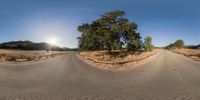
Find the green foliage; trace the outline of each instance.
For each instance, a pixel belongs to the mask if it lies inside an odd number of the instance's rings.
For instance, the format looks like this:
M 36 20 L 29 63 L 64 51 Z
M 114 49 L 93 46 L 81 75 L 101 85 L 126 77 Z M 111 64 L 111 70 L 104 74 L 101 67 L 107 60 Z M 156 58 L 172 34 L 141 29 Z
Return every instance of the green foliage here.
M 144 41 L 145 40 L 144 44 L 146 52 L 147 51 L 152 51 L 153 50 L 152 37 L 150 36 L 149 36 L 145 37 Z
M 79 49 L 82 50 L 96 50 L 103 49 L 103 45 L 102 44 L 103 40 L 102 39 L 102 35 L 97 32 L 96 30 L 98 25 L 97 24 L 99 23 L 94 23 L 90 25 L 88 24 L 84 24 L 78 27 L 78 31 L 84 33 L 80 36 L 82 37 L 78 37 L 79 41 Z
M 180 40 L 178 40 L 173 44 L 178 48 L 183 48 L 184 46 L 184 41 L 179 39 Z
M 110 53 L 115 49 L 122 49 L 123 46 L 127 46 L 125 47 L 129 50 L 136 50 L 140 48 L 141 48 L 141 37 L 139 32 L 138 34 L 135 30 L 137 29 L 137 25 L 135 23 L 131 23 L 127 20 L 129 19 L 124 18 L 125 13 L 124 11 L 116 10 L 117 11 L 107 12 L 98 19 L 92 22 L 91 24 L 87 23 L 82 25 L 78 27 L 78 31 L 82 33 L 83 34 L 79 37 L 78 38 L 79 42 L 78 42 L 80 51 L 81 50 L 104 50 L 102 49 L 108 50 L 109 54 Z
M 175 43 L 170 43 L 167 47 L 167 49 L 175 49 L 177 47 L 173 44 Z
M 167 46 L 167 49 L 171 49 L 182 48 L 184 47 L 184 41 L 180 39 L 179 39 L 174 43 L 172 43 Z

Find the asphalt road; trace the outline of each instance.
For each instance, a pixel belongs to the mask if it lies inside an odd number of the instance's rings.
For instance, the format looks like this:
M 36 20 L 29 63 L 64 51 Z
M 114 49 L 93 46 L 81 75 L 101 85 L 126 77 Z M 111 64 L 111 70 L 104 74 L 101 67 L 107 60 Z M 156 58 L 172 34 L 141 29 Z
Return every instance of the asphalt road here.
M 168 51 L 163 51 L 159 54 L 151 58 L 145 63 L 134 68 L 130 70 L 114 72 L 107 71 L 94 68 L 83 62 L 76 57 L 74 52 L 68 52 L 67 54 L 60 56 L 44 61 L 33 64 L 22 64 L 18 65 L 8 64 L 0 64 L 0 100 L 200 100 L 200 63 L 195 62 L 189 59 L 176 54 L 172 53 Z

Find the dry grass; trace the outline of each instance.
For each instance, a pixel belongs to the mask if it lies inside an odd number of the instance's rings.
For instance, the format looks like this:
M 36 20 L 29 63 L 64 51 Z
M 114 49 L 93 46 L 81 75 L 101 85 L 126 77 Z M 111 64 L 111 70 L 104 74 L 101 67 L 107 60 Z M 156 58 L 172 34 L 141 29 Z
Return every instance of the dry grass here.
M 119 70 L 123 70 L 131 68 L 135 67 L 133 66 L 135 65 L 144 62 L 144 59 L 156 54 L 159 53 L 160 49 L 156 49 L 150 52 L 130 52 L 120 53 L 117 55 L 108 55 L 105 51 L 101 51 L 85 52 L 80 52 L 79 55 L 84 61 L 92 65 L 101 69 L 112 70 L 112 71 Z
M 172 50 L 173 52 L 184 55 L 185 56 L 189 57 L 197 61 L 200 61 L 200 50 L 198 49 L 176 49 Z
M 31 51 L 15 50 L 2 50 L 1 48 L 0 53 L 0 62 L 21 62 L 36 61 L 44 59 L 47 59 L 49 57 L 53 57 L 64 53 L 65 52 L 51 51 L 50 52 L 44 51 Z

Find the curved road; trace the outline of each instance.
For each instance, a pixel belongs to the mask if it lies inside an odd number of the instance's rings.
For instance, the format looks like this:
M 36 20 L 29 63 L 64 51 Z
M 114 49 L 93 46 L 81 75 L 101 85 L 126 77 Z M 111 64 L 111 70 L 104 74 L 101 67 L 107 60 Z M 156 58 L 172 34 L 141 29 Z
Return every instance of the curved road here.
M 92 67 L 78 59 L 75 55 L 75 52 L 68 52 L 67 54 L 36 63 L 27 65 L 27 64 L 16 65 L 8 64 L 0 64 L 0 100 L 200 100 L 200 63 L 194 62 L 189 59 L 170 52 L 164 50 L 159 54 L 150 58 L 147 62 L 133 69 L 125 71 L 113 72 L 97 69 Z

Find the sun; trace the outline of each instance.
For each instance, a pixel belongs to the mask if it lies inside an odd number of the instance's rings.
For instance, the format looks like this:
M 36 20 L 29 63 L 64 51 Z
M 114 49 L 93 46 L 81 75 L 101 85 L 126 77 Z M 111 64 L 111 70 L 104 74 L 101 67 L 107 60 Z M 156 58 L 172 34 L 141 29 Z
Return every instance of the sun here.
M 52 38 L 48 38 L 47 43 L 54 45 L 59 45 L 58 41 L 59 39 L 55 37 L 50 37 Z

